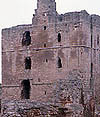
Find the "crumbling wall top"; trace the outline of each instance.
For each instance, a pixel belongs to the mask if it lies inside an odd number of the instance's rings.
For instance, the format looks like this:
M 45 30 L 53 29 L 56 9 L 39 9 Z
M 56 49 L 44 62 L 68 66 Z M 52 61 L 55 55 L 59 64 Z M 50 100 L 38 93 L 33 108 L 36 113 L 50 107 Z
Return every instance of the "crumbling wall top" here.
M 100 16 L 95 14 L 92 14 L 91 17 L 92 17 L 92 21 L 94 25 L 100 26 Z
M 89 20 L 89 16 L 90 16 L 86 10 L 82 10 L 82 11 L 77 12 L 79 11 L 71 12 L 70 12 L 63 14 L 58 15 L 58 19 L 60 19 L 57 21 L 61 21 L 62 18 L 62 21 L 66 21 L 71 22 L 85 20 Z
M 23 28 L 32 27 L 32 24 L 22 24 L 24 25 L 20 25 L 9 27 L 11 28 L 6 28 L 2 29 L 2 33 L 4 31 L 14 30 Z

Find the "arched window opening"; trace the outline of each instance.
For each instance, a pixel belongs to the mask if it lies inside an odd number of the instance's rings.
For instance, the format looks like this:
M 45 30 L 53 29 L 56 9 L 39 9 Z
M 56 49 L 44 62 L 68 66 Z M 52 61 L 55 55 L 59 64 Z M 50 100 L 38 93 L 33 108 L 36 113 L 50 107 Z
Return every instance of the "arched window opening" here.
M 98 46 L 100 42 L 99 41 L 99 35 L 97 35 L 97 44 Z
M 61 42 L 61 35 L 62 34 L 58 33 L 58 42 Z
M 22 45 L 23 46 L 29 46 L 31 43 L 31 39 L 30 32 L 29 31 L 25 31 L 24 35 L 23 33 Z
M 58 61 L 57 65 L 58 63 L 58 68 L 62 68 L 62 63 L 60 57 L 58 57 Z
M 27 80 L 23 80 L 21 83 L 22 90 L 21 91 L 21 99 L 30 99 L 30 92 L 31 88 L 29 79 Z
M 31 59 L 32 58 L 29 57 L 25 58 L 25 69 L 31 69 Z

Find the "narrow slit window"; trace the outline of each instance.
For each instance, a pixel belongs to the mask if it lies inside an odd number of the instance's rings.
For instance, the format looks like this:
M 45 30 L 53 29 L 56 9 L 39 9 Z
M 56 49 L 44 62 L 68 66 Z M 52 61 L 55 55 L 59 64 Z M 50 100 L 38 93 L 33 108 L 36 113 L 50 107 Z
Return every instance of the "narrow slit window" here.
M 61 42 L 61 35 L 62 34 L 58 33 L 58 42 Z
M 32 58 L 29 57 L 25 58 L 25 69 L 31 69 L 31 59 Z
M 46 90 L 45 92 L 45 96 L 47 94 Z
M 41 82 L 40 78 L 38 78 L 38 82 Z
M 93 77 L 93 63 L 91 63 L 91 77 Z
M 27 80 L 23 80 L 21 83 L 22 90 L 21 91 L 21 99 L 30 99 L 30 92 L 31 88 L 29 79 Z
M 46 64 L 48 61 L 48 59 L 46 59 Z
M 91 73 L 93 73 L 93 63 L 91 63 Z
M 44 30 L 46 30 L 46 26 L 44 26 Z
M 23 33 L 22 45 L 23 46 L 29 46 L 31 43 L 31 39 L 30 32 L 29 31 L 25 31 L 24 35 Z
M 97 35 L 97 44 L 98 46 L 100 42 L 99 41 L 99 35 Z
M 60 57 L 58 57 L 58 61 L 57 65 L 58 63 L 58 68 L 62 68 L 62 62 Z

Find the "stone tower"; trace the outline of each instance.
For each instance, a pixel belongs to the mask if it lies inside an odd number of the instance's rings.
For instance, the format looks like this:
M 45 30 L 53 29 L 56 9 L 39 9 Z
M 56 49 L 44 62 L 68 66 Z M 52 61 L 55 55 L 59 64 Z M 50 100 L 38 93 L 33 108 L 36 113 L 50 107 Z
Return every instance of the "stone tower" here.
M 90 96 L 92 91 L 94 94 L 96 89 L 98 93 L 98 88 L 94 86 L 98 85 L 99 86 L 98 82 L 100 73 L 100 22 L 100 16 L 94 15 L 90 15 L 84 10 L 77 12 L 72 12 L 59 15 L 56 10 L 56 5 L 55 0 L 37 0 L 37 8 L 34 15 L 33 14 L 32 24 L 24 25 L 20 25 L 2 30 L 2 67 L 3 94 L 2 92 L 3 99 L 26 99 L 46 101 L 49 100 L 53 100 L 55 87 L 56 81 L 61 83 L 64 79 L 68 81 L 66 84 L 71 80 L 71 84 L 76 82 L 82 85 L 77 86 L 80 87 L 80 93 L 81 95 L 81 88 L 83 87 L 85 99 Z M 65 88 L 68 92 L 64 94 L 65 96 L 69 93 L 72 98 L 73 96 L 67 89 L 69 85 Z M 81 99 L 79 94 L 77 99 Z M 73 102 L 76 100 L 73 97 Z M 72 91 L 72 93 L 76 91 Z
M 37 0 L 37 9 L 35 10 L 35 14 L 33 15 L 33 19 L 32 23 L 35 24 L 39 23 L 37 24 L 41 25 L 45 24 L 45 25 L 52 22 L 52 23 L 56 21 L 56 14 L 57 16 L 56 9 L 56 5 L 55 0 L 50 0 L 52 1 L 48 0 Z

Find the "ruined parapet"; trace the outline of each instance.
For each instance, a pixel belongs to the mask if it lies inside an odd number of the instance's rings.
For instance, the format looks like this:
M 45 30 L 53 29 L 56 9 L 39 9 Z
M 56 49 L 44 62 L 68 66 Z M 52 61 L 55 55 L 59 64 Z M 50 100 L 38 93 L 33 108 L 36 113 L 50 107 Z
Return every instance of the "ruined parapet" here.
M 35 14 L 33 15 L 32 22 L 33 25 L 38 25 L 36 24 L 41 25 L 51 23 L 55 23 L 56 19 L 55 19 L 57 14 L 56 9 L 56 4 L 55 0 L 50 1 L 52 0 L 40 0 L 38 1 L 37 2 L 37 9 L 35 10 Z
M 74 22 L 72 23 L 79 22 L 85 21 L 89 19 L 89 13 L 88 15 L 87 11 L 83 10 L 79 12 L 78 11 L 74 12 L 69 12 L 64 14 L 58 15 L 58 22 L 72 22 L 70 23 Z
M 100 28 L 100 16 L 95 14 L 93 14 L 92 16 L 91 14 L 93 24 L 95 25 L 93 26 L 99 26 Z

